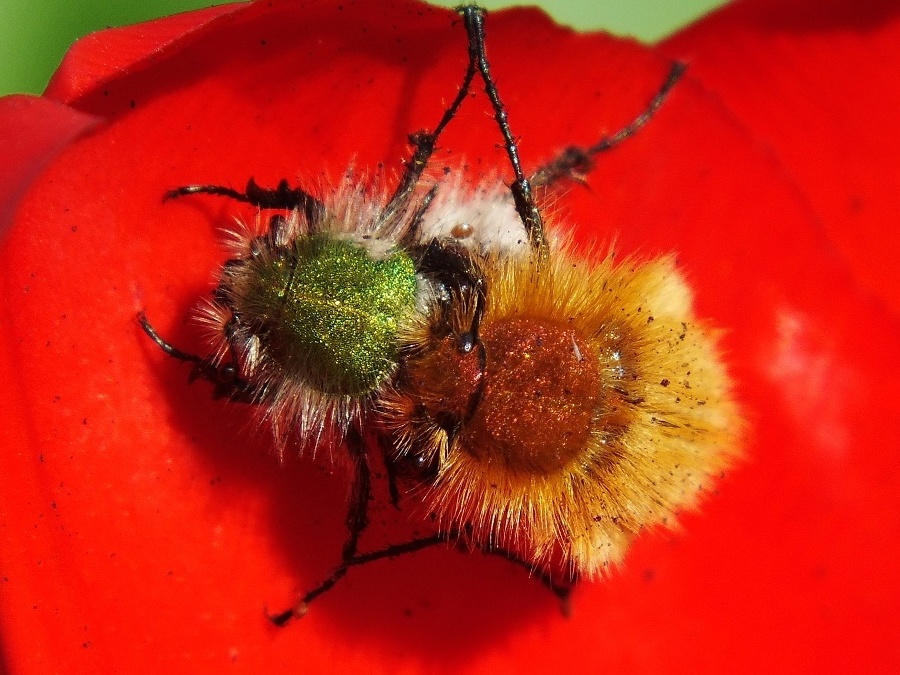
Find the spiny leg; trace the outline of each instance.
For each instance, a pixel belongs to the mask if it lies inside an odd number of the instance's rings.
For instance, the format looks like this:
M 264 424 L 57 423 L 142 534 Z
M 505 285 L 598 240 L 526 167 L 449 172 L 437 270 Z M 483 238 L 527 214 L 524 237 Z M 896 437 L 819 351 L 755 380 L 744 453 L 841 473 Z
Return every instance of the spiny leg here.
M 497 556 L 522 568 L 535 578 L 561 602 L 562 613 L 569 616 L 569 601 L 572 590 L 579 577 L 574 574 L 560 582 L 554 579 L 550 572 L 543 568 L 534 565 L 524 560 L 514 552 L 498 548 L 477 546 L 466 542 L 467 548 L 480 551 L 484 555 Z M 457 546 L 464 539 L 456 532 L 440 533 L 427 537 L 414 539 L 404 543 L 390 546 L 380 550 L 356 556 L 346 564 L 349 566 L 359 566 L 386 558 L 395 558 L 409 553 L 413 553 L 438 544 Z
M 341 563 L 324 581 L 304 594 L 295 606 L 277 614 L 270 615 L 269 619 L 277 626 L 283 626 L 295 618 L 300 618 L 305 615 L 311 602 L 331 589 L 344 577 L 356 558 L 359 538 L 368 525 L 368 506 L 371 496 L 371 474 L 367 459 L 367 451 L 364 436 L 355 422 L 347 431 L 346 444 L 355 469 L 346 521 L 348 537 L 343 546 Z
M 368 463 L 366 442 L 361 429 L 354 423 L 348 428 L 346 441 L 349 453 L 354 466 L 354 476 L 351 491 L 351 497 L 346 522 L 349 534 L 342 551 L 342 561 L 350 560 L 356 553 L 359 537 L 369 524 L 368 515 L 368 505 L 371 498 L 371 473 Z
M 269 616 L 270 620 L 277 626 L 282 627 L 295 618 L 302 618 L 307 612 L 311 602 L 333 588 L 338 581 L 343 578 L 351 567 L 363 565 L 386 558 L 391 558 L 418 551 L 447 541 L 444 537 L 436 535 L 431 537 L 412 540 L 403 544 L 395 545 L 370 553 L 355 555 L 344 561 L 322 582 L 304 594 L 297 606 L 278 614 Z
M 475 65 L 470 59 L 463 79 L 456 96 L 451 104 L 444 112 L 438 124 L 431 133 L 421 130 L 409 135 L 408 140 L 414 147 L 413 153 L 406 163 L 403 177 L 384 210 L 384 220 L 388 220 L 396 214 L 401 213 L 411 197 L 422 174 L 425 170 L 435 149 L 438 138 L 444 129 L 455 116 L 469 91 L 475 72 Z M 410 246 L 415 243 L 418 228 L 425 211 L 436 194 L 436 187 L 431 189 L 413 220 L 412 225 L 403 237 L 403 245 Z
M 299 210 L 303 212 L 311 230 L 315 230 L 317 225 L 324 219 L 325 206 L 321 201 L 300 188 L 292 188 L 286 180 L 281 180 L 275 188 L 261 188 L 253 178 L 249 178 L 245 191 L 241 192 L 224 186 L 210 185 L 194 185 L 182 186 L 168 191 L 164 194 L 163 201 L 189 195 L 202 194 L 221 196 L 253 205 L 261 209 Z
M 543 259 L 547 254 L 547 245 L 542 217 L 536 205 L 529 180 L 525 177 L 521 167 L 517 144 L 510 129 L 507 110 L 501 100 L 486 57 L 485 46 L 484 10 L 474 6 L 465 6 L 460 9 L 463 16 L 468 38 L 469 61 L 475 64 L 481 75 L 485 85 L 485 89 L 494 111 L 495 119 L 503 136 L 506 150 L 515 175 L 515 180 L 510 186 L 516 208 L 528 235 L 531 246 Z
M 640 115 L 635 118 L 627 125 L 614 134 L 602 138 L 594 145 L 587 147 L 572 146 L 567 148 L 555 159 L 538 169 L 532 177 L 532 184 L 536 186 L 549 185 L 564 177 L 581 176 L 590 172 L 593 168 L 594 157 L 600 153 L 614 148 L 646 125 L 665 101 L 670 92 L 682 76 L 687 68 L 686 64 L 674 62 L 663 84 Z
M 144 311 L 140 311 L 137 316 L 138 323 L 144 331 L 159 348 L 173 358 L 193 364 L 191 375 L 191 380 L 200 377 L 212 383 L 214 387 L 214 398 L 228 398 L 233 401 L 247 403 L 258 403 L 257 396 L 249 387 L 246 381 L 241 378 L 234 363 L 217 364 L 211 360 L 180 350 L 162 338 L 148 320 Z
M 465 539 L 456 531 L 416 538 L 400 544 L 390 545 L 372 552 L 356 554 L 344 560 L 327 578 L 306 593 L 296 607 L 269 617 L 272 622 L 281 627 L 294 618 L 301 618 L 307 613 L 309 604 L 314 600 L 333 588 L 338 581 L 343 578 L 351 567 L 361 566 L 385 559 L 392 559 L 439 545 L 455 546 Z M 550 573 L 525 561 L 515 553 L 502 549 L 474 546 L 466 541 L 466 546 L 480 551 L 486 555 L 495 555 L 524 568 L 532 575 L 560 601 L 562 611 L 565 616 L 569 616 L 569 598 L 573 587 L 577 580 L 577 576 L 573 576 L 560 583 L 553 579 Z

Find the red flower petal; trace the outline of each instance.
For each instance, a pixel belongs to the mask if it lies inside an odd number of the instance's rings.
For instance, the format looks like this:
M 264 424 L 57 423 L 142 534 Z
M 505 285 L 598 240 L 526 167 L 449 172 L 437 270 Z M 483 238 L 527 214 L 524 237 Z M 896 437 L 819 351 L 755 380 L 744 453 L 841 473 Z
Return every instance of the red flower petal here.
M 348 4 L 279 2 L 182 17 L 186 38 L 173 38 L 172 23 L 144 26 L 150 47 L 94 36 L 93 55 L 109 47 L 109 61 L 77 57 L 50 87 L 53 96 L 91 118 L 64 114 L 46 154 L 29 150 L 40 143 L 31 111 L 14 121 L 26 148 L 12 159 L 30 166 L 28 193 L 5 201 L 17 214 L 0 252 L 0 356 L 3 471 L 0 475 L 0 622 L 10 672 L 157 672 L 162 669 L 331 672 L 679 671 L 890 671 L 897 661 L 897 448 L 899 388 L 892 374 L 900 353 L 897 324 L 859 290 L 819 227 L 830 184 L 785 166 L 822 142 L 816 105 L 783 143 L 774 133 L 779 117 L 749 108 L 736 118 L 730 92 L 748 89 L 757 70 L 718 79 L 730 111 L 712 88 L 715 31 L 700 27 L 664 48 L 683 55 L 697 41 L 691 72 L 648 128 L 600 161 L 587 189 L 575 186 L 556 203 L 559 219 L 577 225 L 577 235 L 648 255 L 676 250 L 696 289 L 700 312 L 728 330 L 725 341 L 754 430 L 747 463 L 725 479 L 702 513 L 684 517 L 684 533 L 642 537 L 619 574 L 577 589 L 572 620 L 563 620 L 547 592 L 503 561 L 436 550 L 355 570 L 302 621 L 279 632 L 264 620 L 263 602 L 277 610 L 331 569 L 343 540 L 345 477 L 327 475 L 308 457 L 279 468 L 240 406 L 211 401 L 204 383 L 187 384 L 184 366 L 162 356 L 135 325 L 134 313 L 144 307 L 163 334 L 189 348 L 199 339 L 185 318 L 223 258 L 217 232 L 240 208 L 226 201 L 200 198 L 161 204 L 164 190 L 192 182 L 273 184 L 282 177 L 307 183 L 338 176 L 346 167 L 399 169 L 409 131 L 435 126 L 465 67 L 465 35 L 450 13 L 409 2 Z M 529 171 L 569 143 L 585 144 L 627 122 L 659 86 L 669 66 L 654 50 L 603 36 L 571 34 L 530 9 L 491 14 L 487 48 Z M 867 78 L 846 89 L 813 87 L 816 96 L 844 110 L 897 70 L 866 43 L 898 28 L 888 12 L 863 27 L 825 8 L 777 25 L 778 44 L 837 43 Z M 467 159 L 473 174 L 508 171 L 483 94 L 468 101 L 441 141 L 435 169 Z M 757 61 L 771 48 L 776 30 L 747 13 L 730 19 Z M 372 547 L 399 531 L 383 505 L 362 541 Z M 896 205 L 896 194 L 876 179 L 864 203 Z M 760 146 L 771 130 L 776 154 Z
M 7 159 L 0 166 L 0 237 L 12 221 L 15 207 L 22 194 L 58 151 L 65 147 L 81 134 L 90 131 L 100 120 L 55 102 L 41 98 L 26 96 L 11 96 L 0 99 L 0 155 Z
M 44 92 L 44 97 L 53 98 L 76 105 L 79 97 L 97 91 L 107 82 L 145 67 L 151 67 L 155 59 L 164 58 L 173 52 L 186 48 L 211 27 L 223 24 L 221 18 L 240 11 L 240 4 L 212 6 L 204 10 L 180 14 L 150 22 L 106 30 L 86 36 L 72 46 Z
M 895 313 L 900 309 L 900 280 L 895 263 L 900 246 L 900 232 L 894 227 L 900 207 L 900 129 L 896 122 L 900 99 L 896 76 L 900 55 L 896 47 L 900 31 L 900 6 L 882 0 L 784 3 L 759 0 L 734 4 L 667 41 L 662 48 L 675 58 L 688 58 L 693 64 L 690 73 L 704 84 L 776 159 L 786 180 L 792 183 L 813 212 L 836 254 L 844 259 L 863 287 L 884 298 Z

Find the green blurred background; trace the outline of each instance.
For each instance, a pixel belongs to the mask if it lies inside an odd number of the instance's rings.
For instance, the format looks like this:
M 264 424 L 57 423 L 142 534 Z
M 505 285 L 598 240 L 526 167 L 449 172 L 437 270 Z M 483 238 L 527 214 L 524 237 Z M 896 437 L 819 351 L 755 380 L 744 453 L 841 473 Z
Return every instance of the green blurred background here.
M 0 95 L 17 92 L 40 93 L 68 47 L 77 37 L 102 28 L 133 23 L 165 15 L 221 3 L 198 0 L 0 0 Z M 650 42 L 663 37 L 719 5 L 724 4 L 723 0 L 638 0 L 628 3 L 621 0 L 543 0 L 535 3 L 543 7 L 560 22 L 585 30 L 603 29 L 622 35 L 631 35 Z M 489 9 L 524 3 L 511 0 L 480 0 L 479 4 Z M 461 0 L 443 0 L 435 3 L 450 7 L 460 4 Z

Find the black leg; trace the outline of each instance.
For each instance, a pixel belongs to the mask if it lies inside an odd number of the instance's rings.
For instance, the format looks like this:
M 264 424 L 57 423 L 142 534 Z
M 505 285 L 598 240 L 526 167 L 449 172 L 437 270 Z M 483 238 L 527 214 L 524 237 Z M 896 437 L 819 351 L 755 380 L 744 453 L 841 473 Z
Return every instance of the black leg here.
M 532 248 L 540 253 L 542 257 L 546 255 L 547 248 L 542 217 L 535 203 L 530 182 L 525 177 L 521 167 L 517 144 L 512 134 L 508 121 L 508 114 L 500 98 L 498 90 L 491 74 L 485 50 L 484 9 L 472 6 L 466 6 L 461 9 L 468 36 L 469 59 L 476 64 L 484 82 L 486 92 L 494 109 L 495 119 L 503 136 L 506 150 L 515 175 L 511 188 L 516 208 L 528 235 Z
M 511 189 L 518 213 L 525 227 L 533 248 L 544 254 L 546 250 L 542 218 L 534 200 L 530 185 L 521 168 L 517 145 L 512 135 L 507 119 L 507 112 L 501 100 L 485 54 L 484 10 L 473 6 L 465 6 L 460 9 L 468 36 L 468 51 L 469 61 L 463 81 L 454 100 L 444 113 L 439 123 L 433 132 L 420 131 L 410 135 L 409 140 L 415 148 L 413 154 L 407 163 L 403 178 L 385 210 L 385 221 L 402 211 L 412 194 L 434 151 L 438 139 L 443 130 L 456 114 L 469 90 L 476 71 L 480 72 L 485 84 L 485 90 L 495 111 L 495 118 L 500 128 L 515 176 Z M 403 234 L 406 245 L 412 244 L 424 211 L 434 194 L 430 192 L 424 207 L 416 214 L 409 232 Z
M 251 204 L 261 209 L 299 210 L 304 212 L 310 229 L 314 231 L 323 218 L 325 207 L 321 201 L 299 188 L 292 188 L 286 180 L 281 180 L 276 188 L 261 188 L 251 177 L 243 193 L 227 187 L 214 185 L 191 185 L 179 187 L 166 192 L 163 199 L 167 200 L 195 194 L 206 194 L 224 197 Z
M 354 465 L 354 476 L 351 491 L 351 497 L 346 522 L 349 534 L 342 551 L 342 560 L 346 561 L 350 559 L 356 554 L 359 537 L 369 524 L 368 517 L 368 507 L 371 496 L 371 472 L 368 464 L 366 443 L 362 432 L 356 424 L 352 424 L 347 431 L 346 442 L 351 459 Z
M 438 545 L 458 546 L 461 542 L 465 542 L 464 548 L 479 550 L 486 555 L 496 555 L 524 568 L 560 600 L 562 613 L 569 616 L 569 600 L 572 589 L 577 581 L 577 576 L 573 575 L 560 582 L 554 579 L 548 571 L 536 567 L 510 551 L 487 547 L 477 547 L 470 544 L 467 537 L 461 537 L 458 532 L 435 534 L 427 537 L 417 538 L 401 544 L 391 545 L 378 550 L 345 558 L 341 565 L 319 584 L 304 594 L 297 606 L 269 617 L 274 624 L 281 627 L 296 618 L 302 618 L 308 611 L 310 603 L 333 588 L 346 574 L 350 568 L 364 565 L 388 558 L 394 558 L 413 553 Z
M 234 363 L 217 364 L 210 360 L 183 351 L 175 347 L 163 339 L 149 322 L 142 310 L 137 316 L 138 323 L 144 331 L 160 349 L 173 358 L 193 364 L 190 379 L 202 378 L 212 383 L 214 387 L 214 398 L 227 398 L 234 401 L 251 404 L 259 403 L 258 397 L 252 391 L 245 380 L 241 379 Z
M 401 498 L 399 485 L 400 473 L 397 462 L 394 458 L 393 454 L 393 445 L 390 439 L 384 434 L 379 434 L 378 439 L 385 468 L 391 505 L 397 510 L 401 510 L 400 503 Z
M 413 249 L 419 245 L 419 232 L 423 219 L 436 195 L 440 184 L 434 184 L 429 190 L 418 205 L 415 212 L 410 220 L 410 225 L 402 234 L 399 240 L 400 245 L 407 249 Z M 386 210 L 385 215 L 391 211 Z M 388 207 L 389 209 L 395 207 Z
M 562 178 L 583 176 L 592 170 L 595 156 L 600 153 L 612 149 L 634 134 L 647 123 L 662 105 L 670 92 L 686 70 L 686 64 L 676 62 L 672 64 L 669 74 L 663 84 L 642 113 L 626 126 L 612 135 L 603 137 L 594 145 L 587 147 L 572 146 L 564 150 L 557 158 L 540 168 L 532 177 L 532 184 L 536 186 L 549 185 Z
M 461 85 L 453 101 L 443 114 L 438 124 L 432 133 L 421 130 L 409 135 L 409 143 L 415 147 L 413 153 L 405 165 L 404 175 L 384 211 L 384 220 L 388 220 L 404 210 L 435 149 L 438 138 L 446 126 L 455 116 L 469 91 L 475 72 L 475 64 L 470 60 Z M 414 244 L 415 234 L 424 212 L 434 195 L 434 189 L 432 189 L 413 221 L 412 232 L 404 233 L 407 244 Z
M 447 539 L 439 534 L 431 537 L 412 540 L 403 544 L 390 546 L 371 553 L 356 555 L 346 560 L 328 577 L 318 585 L 303 595 L 297 606 L 281 613 L 269 616 L 270 620 L 276 625 L 280 627 L 285 625 L 294 618 L 301 618 L 307 613 L 309 604 L 314 600 L 328 591 L 341 579 L 345 576 L 350 567 L 360 566 L 386 558 L 392 558 L 422 550 L 438 544 L 446 543 Z
M 359 539 L 362 533 L 368 526 L 368 506 L 371 496 L 371 476 L 367 458 L 367 450 L 364 437 L 360 429 L 354 424 L 348 429 L 346 443 L 350 457 L 354 464 L 354 475 L 351 491 L 351 497 L 346 520 L 348 535 L 342 550 L 342 562 L 324 581 L 303 595 L 295 606 L 277 614 L 268 616 L 276 626 L 283 626 L 291 620 L 305 615 L 311 602 L 328 591 L 345 576 L 349 568 L 355 564 Z

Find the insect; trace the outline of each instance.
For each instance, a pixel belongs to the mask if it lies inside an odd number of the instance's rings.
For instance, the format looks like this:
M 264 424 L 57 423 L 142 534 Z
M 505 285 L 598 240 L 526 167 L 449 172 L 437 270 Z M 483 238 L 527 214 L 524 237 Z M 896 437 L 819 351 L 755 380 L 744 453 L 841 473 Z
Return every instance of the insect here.
M 528 179 L 523 172 L 516 143 L 486 55 L 483 9 L 461 7 L 470 56 L 460 88 L 433 131 L 411 134 L 412 153 L 396 188 L 384 199 L 355 184 L 351 174 L 334 193 L 323 198 L 282 181 L 276 188 L 262 188 L 251 179 L 243 192 L 214 184 L 176 187 L 165 196 L 217 195 L 274 211 L 264 232 L 238 231 L 213 296 L 197 312 L 210 333 L 211 353 L 205 357 L 184 352 L 161 338 L 142 312 L 138 321 L 153 341 L 171 357 L 193 364 L 193 374 L 213 383 L 215 395 L 254 405 L 273 430 L 279 452 L 336 440 L 346 448 L 353 475 L 347 522 L 349 533 L 335 571 L 272 621 L 280 626 L 301 615 L 353 567 L 449 541 L 503 556 L 528 568 L 563 600 L 579 576 L 595 576 L 620 559 L 638 530 L 666 524 L 681 510 L 694 506 L 702 488 L 734 458 L 741 421 L 712 332 L 692 315 L 690 292 L 671 258 L 586 261 L 546 228 L 533 189 L 591 169 L 594 157 L 629 137 L 649 120 L 684 71 L 677 63 L 647 109 L 624 129 L 588 148 L 571 148 Z M 485 186 L 475 189 L 423 178 L 442 131 L 457 113 L 477 76 L 482 79 L 515 177 L 508 189 Z M 392 499 L 399 501 L 401 485 L 418 491 L 437 523 L 436 534 L 368 553 L 358 552 L 371 492 L 371 449 L 365 436 L 375 435 L 389 471 Z

